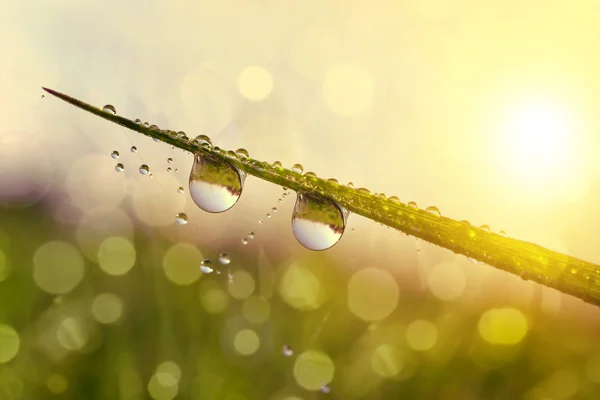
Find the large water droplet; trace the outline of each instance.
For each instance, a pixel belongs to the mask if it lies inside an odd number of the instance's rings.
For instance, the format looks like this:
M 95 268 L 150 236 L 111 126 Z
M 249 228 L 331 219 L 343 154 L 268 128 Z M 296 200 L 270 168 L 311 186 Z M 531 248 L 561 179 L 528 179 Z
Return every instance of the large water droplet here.
M 332 201 L 309 193 L 299 192 L 297 197 L 292 216 L 292 226 L 293 232 L 297 240 L 305 247 L 312 250 L 324 250 L 330 248 L 338 242 L 344 231 L 347 214 L 341 207 Z
M 231 261 L 230 256 L 226 253 L 224 252 L 219 254 L 219 261 L 222 265 L 226 265 L 230 263 Z
M 119 157 L 119 152 L 115 150 L 115 152 L 114 150 L 111 154 L 111 157 L 114 159 L 118 159 Z
M 112 114 L 116 114 L 116 110 L 114 106 L 109 104 L 106 104 L 102 109 L 102 111 L 111 113 Z
M 303 166 L 300 164 L 294 164 L 291 169 L 291 171 L 301 174 L 303 173 Z
M 122 163 L 118 163 L 117 165 L 116 163 L 115 170 L 118 172 L 122 172 L 124 169 L 124 165 Z
M 438 217 L 441 216 L 441 213 L 439 209 L 435 206 L 430 206 L 426 208 L 426 211 Z
M 201 272 L 206 273 L 204 274 L 209 274 L 215 271 L 213 263 L 208 259 L 206 259 L 201 262 L 200 267 Z
M 231 208 L 238 200 L 242 192 L 245 175 L 232 165 L 213 156 L 196 154 L 194 157 L 194 162 L 190 173 L 189 184 L 189 190 L 192 198 L 196 205 L 205 211 L 213 213 L 217 213 L 225 211 Z
M 175 220 L 177 224 L 182 225 L 187 224 L 188 220 L 187 215 L 184 213 L 180 213 L 176 216 Z
M 149 165 L 143 164 L 139 167 L 139 172 L 143 175 L 148 175 L 150 172 L 150 170 L 148 166 Z

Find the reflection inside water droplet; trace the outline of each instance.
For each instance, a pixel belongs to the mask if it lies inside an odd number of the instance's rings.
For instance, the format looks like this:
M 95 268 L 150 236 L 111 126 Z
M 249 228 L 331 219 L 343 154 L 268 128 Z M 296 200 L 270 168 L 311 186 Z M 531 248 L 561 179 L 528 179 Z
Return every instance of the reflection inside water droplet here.
M 294 208 L 292 218 L 292 226 L 293 232 L 297 240 L 305 247 L 312 250 L 324 250 L 329 248 L 336 244 L 343 234 L 348 212 L 332 201 L 309 193 L 299 192 L 297 198 Z
M 194 162 L 190 173 L 189 184 L 189 190 L 192 198 L 196 205 L 205 211 L 213 213 L 217 213 L 225 211 L 231 208 L 238 200 L 242 192 L 245 175 L 232 165 L 213 156 L 196 154 L 194 157 Z
M 102 111 L 111 113 L 112 114 L 116 114 L 116 110 L 114 106 L 109 104 L 106 104 L 102 109 Z
M 177 224 L 182 225 L 187 224 L 188 221 L 187 216 L 185 213 L 178 213 L 175 219 Z

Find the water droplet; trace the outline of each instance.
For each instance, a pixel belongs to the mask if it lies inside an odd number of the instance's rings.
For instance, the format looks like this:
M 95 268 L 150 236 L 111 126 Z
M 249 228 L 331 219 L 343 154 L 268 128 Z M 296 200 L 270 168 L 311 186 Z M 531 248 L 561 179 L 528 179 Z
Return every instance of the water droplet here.
M 288 194 L 284 192 L 282 195 L 282 198 L 285 198 L 289 195 Z
M 328 180 L 327 178 L 327 182 L 334 184 L 339 184 L 338 180 L 334 178 L 329 178 Z
M 269 213 L 267 213 L 266 216 L 267 218 L 271 218 L 271 214 Z
M 200 267 L 201 272 L 205 274 L 209 274 L 215 271 L 213 263 L 208 259 L 206 259 L 201 262 Z
M 277 212 L 277 208 L 275 207 L 272 208 L 272 213 L 276 213 Z
M 481 262 L 473 258 L 469 257 L 466 258 L 472 263 L 475 264 L 483 264 L 483 262 Z
M 208 136 L 204 135 L 198 135 L 194 140 L 193 142 L 197 145 L 201 147 L 205 148 L 209 150 L 212 149 L 212 144 L 211 140 Z M 217 148 L 215 148 L 216 152 Z
M 242 242 L 243 245 L 246 245 L 248 243 L 248 239 L 246 238 L 242 238 L 241 242 Z
M 111 113 L 112 115 L 116 114 L 116 110 L 114 106 L 109 104 L 106 104 L 102 109 L 102 111 Z
M 118 172 L 122 172 L 124 169 L 124 165 L 122 163 L 118 163 L 117 165 L 116 163 L 115 170 Z
M 157 138 L 153 138 L 153 139 L 155 142 L 159 142 L 160 140 Z
M 150 127 L 148 126 L 150 125 L 147 121 L 143 123 L 143 126 L 146 127 Z
M 327 384 L 323 384 L 320 389 L 321 392 L 325 394 L 326 394 L 330 393 L 331 389 L 329 385 Z
M 398 197 L 396 196 L 390 196 L 388 199 L 394 202 L 399 203 L 400 201 Z
M 115 150 L 115 152 L 114 150 L 111 154 L 111 157 L 114 159 L 118 159 L 119 157 L 119 152 Z
M 170 167 L 168 167 L 167 170 L 167 172 L 170 172 L 168 173 L 172 172 L 172 168 Z
M 370 190 L 369 190 L 365 188 L 358 188 L 357 191 L 364 194 L 369 194 L 371 193 Z
M 177 172 L 178 172 L 178 169 L 176 167 L 174 171 Z
M 435 206 L 430 206 L 426 208 L 426 211 L 438 217 L 441 216 L 441 213 L 439 209 Z
M 132 146 L 130 149 L 130 150 L 132 153 L 136 153 L 137 152 L 137 148 L 136 146 Z
M 167 163 L 171 164 L 173 161 L 173 159 L 172 158 L 168 158 L 167 161 Z
M 157 125 L 153 124 L 154 125 L 150 125 L 149 128 L 153 130 L 159 130 L 159 127 Z M 156 141 L 156 138 L 155 139 Z
M 465 220 L 461 220 L 460 223 L 464 225 L 470 226 L 471 225 L 469 221 Z
M 43 93 L 41 96 L 41 99 L 44 99 L 45 97 L 45 96 Z
M 480 228 L 480 229 L 488 232 L 490 231 L 490 227 L 489 226 L 484 224 L 485 225 L 481 225 Z
M 243 158 L 248 158 L 249 156 L 249 154 L 247 150 L 243 148 L 240 148 L 235 151 L 235 152 L 237 155 Z
M 412 201 L 408 203 L 407 202 L 407 206 L 412 207 L 410 208 L 418 209 L 417 203 L 413 201 Z
M 280 203 L 282 202 L 282 198 L 278 198 L 280 199 L 276 200 Z
M 238 200 L 242 192 L 245 175 L 232 165 L 217 158 L 211 155 L 207 155 L 195 154 L 194 161 L 190 174 L 189 183 L 189 191 L 192 198 L 196 205 L 205 211 L 213 213 L 217 213 L 225 211 L 231 208 Z
M 345 185 L 350 188 L 354 188 L 354 184 L 351 182 L 349 182 Z
M 176 216 L 175 220 L 177 224 L 182 225 L 187 224 L 188 221 L 187 216 L 185 213 L 180 213 Z
M 230 263 L 231 261 L 230 257 L 227 253 L 223 252 L 219 254 L 219 261 L 222 265 L 226 265 Z
M 499 233 L 500 236 L 505 237 L 507 236 L 506 232 L 504 230 L 500 230 Z
M 317 177 L 317 175 L 313 172 L 307 172 L 303 175 L 306 177 Z
M 279 161 L 274 161 L 272 165 L 275 167 L 280 167 L 278 168 L 282 167 L 282 163 Z
M 299 192 L 297 198 L 294 208 L 292 218 L 292 230 L 297 240 L 305 247 L 312 250 L 324 250 L 331 247 L 337 243 L 343 234 L 346 220 L 347 212 L 331 200 L 313 195 L 309 193 Z
M 259 220 L 259 224 L 263 224 L 263 220 Z
M 176 137 L 183 139 L 187 139 L 187 135 L 183 131 L 179 131 L 178 133 L 177 131 Z
M 303 173 L 303 166 L 300 164 L 294 164 L 291 169 L 292 172 L 295 172 L 301 174 Z
M 150 172 L 150 170 L 148 166 L 149 165 L 143 164 L 139 167 L 139 172 L 143 175 L 148 175 Z
M 250 231 L 248 234 L 247 238 L 250 239 L 254 239 L 255 237 L 255 235 L 253 231 Z
M 142 123 L 141 119 L 137 118 L 136 120 L 135 118 L 135 123 L 138 124 L 142 124 Z
M 182 193 L 184 192 L 184 188 L 183 187 L 179 187 L 177 190 L 178 193 Z
M 288 345 L 287 344 L 282 347 L 282 352 L 284 356 L 289 357 L 293 355 L 294 353 L 293 349 Z

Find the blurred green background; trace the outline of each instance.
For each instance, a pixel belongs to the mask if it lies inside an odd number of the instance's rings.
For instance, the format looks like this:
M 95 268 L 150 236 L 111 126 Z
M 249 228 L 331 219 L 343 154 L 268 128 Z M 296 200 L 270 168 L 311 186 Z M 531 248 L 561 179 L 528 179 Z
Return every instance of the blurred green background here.
M 194 136 L 207 133 L 215 145 L 228 149 L 245 148 L 256 158 L 290 167 L 299 161 L 309 171 L 425 206 L 436 205 L 446 216 L 470 221 L 599 264 L 598 238 L 600 185 L 599 151 L 600 61 L 597 51 L 599 5 L 596 1 L 476 0 L 274 1 L 267 0 L 83 2 L 7 0 L 0 8 L 0 103 L 0 399 L 225 399 L 229 400 L 392 399 L 597 399 L 600 395 L 600 311 L 582 301 L 456 255 L 351 214 L 342 240 L 329 251 L 310 252 L 295 241 L 290 223 L 295 194 L 249 176 L 238 204 L 223 214 L 208 214 L 196 208 L 186 188 L 193 156 L 112 125 L 48 96 L 42 98 L 43 85 L 100 106 L 110 103 L 122 115 Z M 208 258 L 222 274 L 201 274 L 200 262 Z M 139 165 L 148 164 L 153 177 L 139 174 Z M 189 223 L 178 225 L 174 217 L 184 211 Z M 229 254 L 230 264 L 218 263 L 222 252 Z

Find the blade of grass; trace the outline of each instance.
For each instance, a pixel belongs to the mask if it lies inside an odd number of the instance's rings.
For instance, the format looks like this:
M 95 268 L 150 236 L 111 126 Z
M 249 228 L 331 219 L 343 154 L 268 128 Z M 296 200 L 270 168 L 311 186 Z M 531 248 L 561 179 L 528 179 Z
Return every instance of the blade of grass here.
M 108 112 L 51 89 L 42 88 L 47 92 L 77 107 L 117 124 L 192 153 L 209 153 L 235 166 L 246 173 L 292 190 L 308 192 L 328 198 L 352 212 L 468 257 L 556 289 L 575 296 L 595 305 L 600 305 L 600 266 L 550 250 L 536 244 L 507 237 L 458 221 L 410 206 L 395 199 L 375 195 L 364 189 L 356 189 L 316 177 L 303 175 L 284 168 L 227 151 L 201 147 L 192 140 L 176 136 L 175 132 L 146 127 L 131 120 Z

